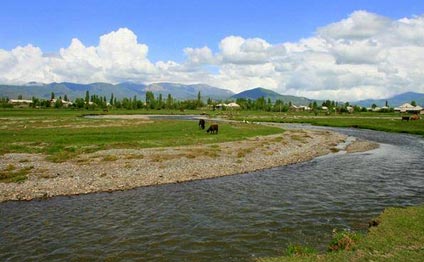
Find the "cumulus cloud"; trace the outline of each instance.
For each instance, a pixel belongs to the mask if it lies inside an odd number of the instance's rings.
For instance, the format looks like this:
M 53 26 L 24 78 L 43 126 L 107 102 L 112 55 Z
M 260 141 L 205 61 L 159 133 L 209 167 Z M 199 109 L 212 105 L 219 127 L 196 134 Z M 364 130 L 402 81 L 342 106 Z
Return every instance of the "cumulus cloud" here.
M 343 20 L 318 28 L 315 34 L 295 42 L 270 43 L 261 38 L 246 38 L 234 35 L 225 37 L 217 44 L 218 48 L 215 54 L 210 47 L 188 47 L 181 51 L 186 55 L 185 61 L 178 63 L 174 61 L 159 61 L 152 63 L 148 57 L 149 48 L 146 44 L 138 42 L 137 37 L 130 29 L 122 28 L 101 36 L 97 46 L 85 46 L 83 42 L 76 38 L 72 39 L 68 47 L 61 48 L 55 55 L 43 53 L 41 49 L 32 45 L 19 46 L 9 51 L 0 49 L 0 82 L 7 83 L 69 81 L 84 83 L 101 81 L 114 83 L 130 80 L 149 83 L 164 81 L 187 83 L 204 83 L 232 90 L 236 92 L 259 86 L 272 89 L 284 94 L 299 95 L 318 99 L 355 100 L 373 97 L 381 98 L 407 91 L 424 92 L 424 16 L 419 16 L 395 20 L 365 11 L 356 11 Z

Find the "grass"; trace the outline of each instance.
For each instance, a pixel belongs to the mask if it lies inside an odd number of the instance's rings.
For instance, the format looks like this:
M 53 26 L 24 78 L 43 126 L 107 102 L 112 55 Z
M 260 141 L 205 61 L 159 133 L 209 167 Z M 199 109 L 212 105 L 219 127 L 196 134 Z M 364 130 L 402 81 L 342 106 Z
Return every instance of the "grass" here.
M 329 115 L 331 116 L 320 115 L 316 117 L 311 113 L 304 112 L 292 113 L 264 113 L 260 114 L 256 113 L 252 114 L 248 114 L 244 112 L 232 117 L 233 119 L 240 120 L 245 120 L 255 122 L 260 122 L 295 123 L 305 123 L 322 126 L 343 127 L 351 127 L 367 129 L 390 132 L 405 133 L 415 134 L 424 136 L 424 119 L 413 121 L 402 121 L 400 113 L 362 113 Z
M 20 169 L 11 164 L 9 164 L 5 169 L 0 171 L 0 182 L 9 183 L 19 183 L 25 181 L 27 178 L 27 176 L 33 168 L 32 166 Z
M 114 119 L 89 119 L 81 117 L 81 111 L 67 110 L 44 110 L 22 109 L 20 110 L 0 110 L 0 118 L 2 122 L 0 129 L 0 154 L 17 152 L 22 153 L 40 153 L 47 154 L 50 161 L 59 162 L 76 157 L 80 154 L 94 152 L 99 150 L 120 148 L 131 149 L 204 144 L 241 140 L 251 137 L 274 134 L 284 132 L 280 129 L 249 124 L 235 123 L 220 123 L 219 135 L 206 134 L 205 130 L 200 130 L 197 125 L 197 121 L 169 120 L 158 120 L 150 121 L 134 119 L 130 120 Z M 115 159 L 103 159 L 108 162 Z
M 333 241 L 329 245 L 330 252 L 323 254 L 318 254 L 309 248 L 303 247 L 289 247 L 286 257 L 264 258 L 258 259 L 258 261 L 265 262 L 294 261 L 302 262 L 307 261 L 407 261 L 423 261 L 424 255 L 424 206 L 400 208 L 388 208 L 376 219 L 380 222 L 378 226 L 370 228 L 368 234 L 362 237 L 354 233 L 345 231 L 335 234 Z

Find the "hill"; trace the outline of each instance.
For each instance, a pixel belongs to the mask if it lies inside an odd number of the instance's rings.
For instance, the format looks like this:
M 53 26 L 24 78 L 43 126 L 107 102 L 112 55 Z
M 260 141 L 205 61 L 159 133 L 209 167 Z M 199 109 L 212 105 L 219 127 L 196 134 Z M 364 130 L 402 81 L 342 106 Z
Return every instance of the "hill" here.
M 144 99 L 146 92 L 151 91 L 157 96 L 161 93 L 165 98 L 169 93 L 175 98 L 180 100 L 191 99 L 196 99 L 199 91 L 203 99 L 211 98 L 217 100 L 226 99 L 235 93 L 224 89 L 201 84 L 188 85 L 173 83 L 156 83 L 147 85 L 138 83 L 126 82 L 118 84 L 100 83 L 82 84 L 66 82 L 45 84 L 32 82 L 25 85 L 0 85 L 0 97 L 16 98 L 21 95 L 25 99 L 30 99 L 33 97 L 48 99 L 53 91 L 56 97 L 67 95 L 71 100 L 80 97 L 84 97 L 87 90 L 91 95 L 95 94 L 99 96 L 105 96 L 109 98 L 113 92 L 115 98 L 131 97 L 136 96 L 140 99 Z
M 409 102 L 414 101 L 419 105 L 424 106 L 424 93 L 407 92 L 385 99 L 370 99 L 354 102 L 351 104 L 361 105 L 359 106 L 369 107 L 373 104 L 375 104 L 378 106 L 384 106 L 387 100 L 389 106 L 394 107 L 400 106 L 401 105 L 405 103 L 411 103 Z
M 307 105 L 312 102 L 315 101 L 304 97 L 300 97 L 287 95 L 282 95 L 274 91 L 260 87 L 256 88 L 252 89 L 241 92 L 232 96 L 233 99 L 242 98 L 255 100 L 261 97 L 263 97 L 266 99 L 271 99 L 271 101 L 281 100 L 285 103 L 287 103 L 291 102 L 292 104 L 299 105 Z

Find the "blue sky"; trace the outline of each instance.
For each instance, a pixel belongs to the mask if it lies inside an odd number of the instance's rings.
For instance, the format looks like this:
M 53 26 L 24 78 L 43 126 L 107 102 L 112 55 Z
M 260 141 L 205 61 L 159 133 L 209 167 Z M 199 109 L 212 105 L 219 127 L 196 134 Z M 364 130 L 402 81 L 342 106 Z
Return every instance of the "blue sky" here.
M 237 92 L 260 86 L 283 94 L 303 96 L 316 99 L 330 99 L 351 101 L 370 98 L 385 98 L 407 91 L 424 92 L 424 4 L 422 0 L 386 1 L 380 0 L 317 1 L 237 0 L 232 1 L 130 0 L 37 0 L 1 0 L 0 5 L 0 83 L 19 84 L 34 81 L 46 83 L 67 81 L 81 83 L 104 82 L 115 83 L 130 81 L 146 83 L 173 82 L 188 84 L 201 83 L 228 89 Z
M 0 48 L 9 50 L 19 45 L 32 44 L 39 47 L 45 52 L 57 52 L 59 48 L 68 46 L 72 38 L 76 37 L 86 45 L 97 45 L 99 36 L 122 27 L 128 27 L 138 36 L 138 40 L 149 45 L 149 56 L 152 61 L 165 60 L 182 61 L 184 54 L 182 50 L 186 47 L 196 47 L 207 46 L 214 50 L 218 48 L 218 41 L 229 35 L 237 35 L 245 38 L 258 37 L 266 40 L 271 43 L 294 41 L 313 35 L 317 28 L 344 18 L 355 10 L 365 10 L 396 19 L 424 13 L 424 4 L 422 0 L 407 0 L 397 1 L 393 0 L 309 1 L 305 0 L 289 1 L 272 0 L 268 1 L 259 0 L 209 1 L 183 0 L 127 0 L 123 1 L 109 0 L 42 0 L 38 1 L 24 0 L 1 0 L 0 5 Z

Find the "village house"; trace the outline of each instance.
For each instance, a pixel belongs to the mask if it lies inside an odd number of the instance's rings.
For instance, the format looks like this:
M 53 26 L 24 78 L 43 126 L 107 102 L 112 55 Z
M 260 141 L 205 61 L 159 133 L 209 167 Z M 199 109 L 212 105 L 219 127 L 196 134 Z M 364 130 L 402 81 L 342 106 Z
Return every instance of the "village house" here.
M 224 104 L 226 103 L 221 103 L 216 105 L 215 108 L 220 109 L 228 108 L 231 109 L 239 109 L 240 107 L 241 106 L 234 102 L 230 102 L 232 103 Z
M 62 102 L 63 107 L 68 107 L 73 105 L 73 103 L 69 101 L 64 101 L 66 100 L 61 99 L 61 104 Z M 52 99 L 50 100 L 51 106 L 55 106 L 54 105 L 57 101 L 57 99 Z
M 33 104 L 33 100 L 19 99 L 10 99 L 8 102 L 8 103 L 14 105 L 12 106 L 27 107 Z
M 395 113 L 396 112 L 405 113 L 420 114 L 424 114 L 424 111 L 422 107 L 418 105 L 416 106 L 414 106 L 408 103 L 406 103 L 398 107 L 394 108 Z

